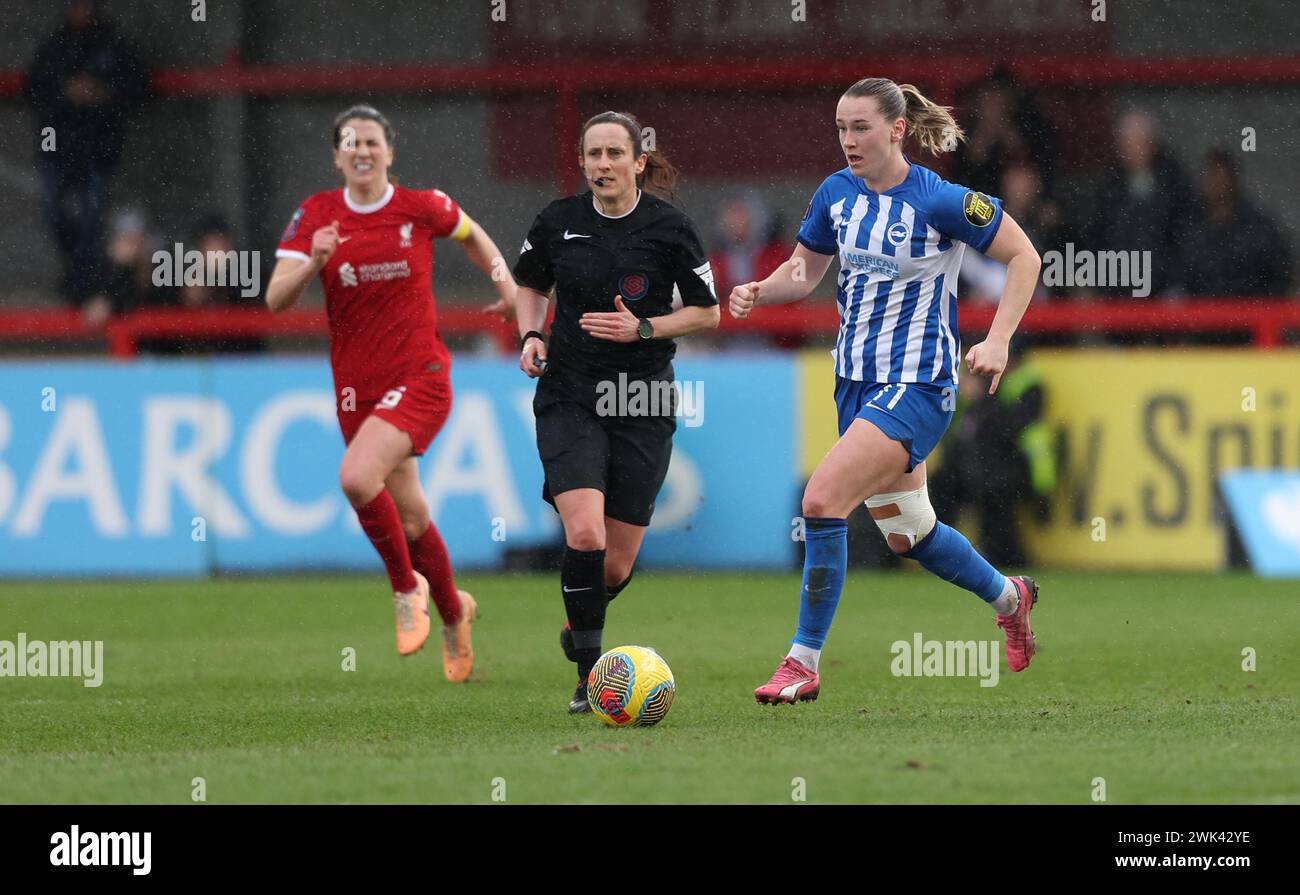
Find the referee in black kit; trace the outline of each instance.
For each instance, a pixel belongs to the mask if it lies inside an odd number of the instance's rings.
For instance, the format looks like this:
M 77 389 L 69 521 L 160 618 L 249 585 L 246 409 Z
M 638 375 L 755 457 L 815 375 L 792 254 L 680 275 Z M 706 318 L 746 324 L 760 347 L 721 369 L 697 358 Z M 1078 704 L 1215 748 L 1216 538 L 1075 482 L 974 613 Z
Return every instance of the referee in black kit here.
M 643 151 L 641 126 L 628 114 L 605 111 L 584 123 L 579 144 L 580 165 L 591 190 L 550 203 L 533 222 L 515 268 L 517 319 L 521 334 L 521 370 L 540 379 L 534 400 L 538 448 L 545 472 L 544 498 L 560 512 L 567 542 L 560 578 L 568 621 L 560 637 L 566 657 L 578 664 L 579 682 L 569 706 L 570 713 L 590 712 L 585 681 L 599 656 L 607 604 L 627 586 L 670 461 L 676 401 L 649 403 L 658 415 L 617 414 L 631 405 L 617 393 L 639 379 L 648 383 L 650 392 L 672 389 L 674 338 L 718 326 L 720 313 L 707 257 L 694 223 L 671 203 L 677 172 L 660 153 Z M 548 345 L 542 332 L 552 287 L 558 303 Z

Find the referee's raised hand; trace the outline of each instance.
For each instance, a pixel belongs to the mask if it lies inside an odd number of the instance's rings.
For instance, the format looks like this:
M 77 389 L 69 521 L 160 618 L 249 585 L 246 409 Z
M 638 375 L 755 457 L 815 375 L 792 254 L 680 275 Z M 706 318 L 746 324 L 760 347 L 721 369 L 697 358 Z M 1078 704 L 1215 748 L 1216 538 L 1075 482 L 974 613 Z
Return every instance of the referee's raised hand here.
M 751 283 L 735 286 L 730 294 L 729 307 L 731 315 L 736 319 L 744 319 L 749 315 L 758 301 L 760 286 L 756 281 Z

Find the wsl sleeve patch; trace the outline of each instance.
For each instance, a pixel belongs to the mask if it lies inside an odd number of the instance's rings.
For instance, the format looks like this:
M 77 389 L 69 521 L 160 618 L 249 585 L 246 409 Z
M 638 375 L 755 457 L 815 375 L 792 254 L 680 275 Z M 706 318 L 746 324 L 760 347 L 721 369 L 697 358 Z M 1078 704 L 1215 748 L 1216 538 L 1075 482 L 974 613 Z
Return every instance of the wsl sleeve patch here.
M 281 242 L 289 242 L 297 234 L 299 225 L 305 213 L 304 208 L 300 207 L 295 212 L 292 217 L 280 239 Z
M 985 194 L 973 191 L 967 191 L 963 201 L 963 209 L 966 220 L 972 225 L 978 227 L 985 227 L 989 225 L 995 216 L 996 210 L 990 198 Z

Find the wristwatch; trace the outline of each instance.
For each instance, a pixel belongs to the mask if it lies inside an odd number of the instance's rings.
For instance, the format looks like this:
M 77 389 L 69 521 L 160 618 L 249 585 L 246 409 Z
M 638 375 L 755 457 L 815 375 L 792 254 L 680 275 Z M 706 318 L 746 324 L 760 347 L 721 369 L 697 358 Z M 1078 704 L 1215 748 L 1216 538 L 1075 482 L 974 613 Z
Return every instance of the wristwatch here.
M 647 340 L 654 337 L 654 330 L 652 322 L 649 318 L 642 318 L 639 323 L 637 329 L 637 333 L 641 340 Z

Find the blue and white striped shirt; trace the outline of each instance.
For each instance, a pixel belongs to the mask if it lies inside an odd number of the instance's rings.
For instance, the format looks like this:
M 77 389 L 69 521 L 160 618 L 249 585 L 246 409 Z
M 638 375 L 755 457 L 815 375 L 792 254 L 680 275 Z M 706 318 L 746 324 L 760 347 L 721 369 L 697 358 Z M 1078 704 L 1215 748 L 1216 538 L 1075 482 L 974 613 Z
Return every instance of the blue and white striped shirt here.
M 1000 200 L 944 180 L 928 168 L 912 163 L 904 183 L 884 192 L 876 193 L 846 167 L 828 177 L 814 194 L 797 237 L 800 243 L 815 253 L 840 256 L 837 296 L 841 322 L 834 355 L 838 377 L 867 382 L 957 384 L 959 356 L 956 296 L 959 269 L 966 244 L 984 252 L 998 231 L 1003 213 Z

